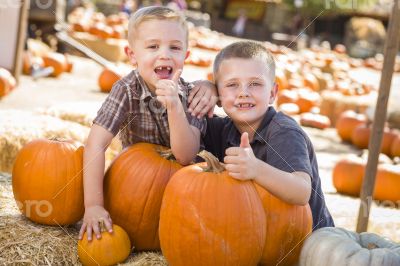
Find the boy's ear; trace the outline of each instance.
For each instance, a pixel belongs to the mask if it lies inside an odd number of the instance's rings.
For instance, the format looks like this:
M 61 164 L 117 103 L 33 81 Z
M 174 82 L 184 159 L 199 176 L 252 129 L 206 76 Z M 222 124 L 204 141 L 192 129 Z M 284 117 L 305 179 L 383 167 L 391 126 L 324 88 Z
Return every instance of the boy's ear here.
M 190 53 L 190 50 L 188 50 L 186 51 L 185 60 L 189 57 Z
M 124 50 L 130 62 L 131 62 L 135 67 L 137 63 L 134 52 L 133 51 L 129 46 L 125 46 Z
M 278 91 L 278 84 L 274 82 L 272 87 L 270 95 L 269 104 L 273 104 L 274 101 L 277 95 Z

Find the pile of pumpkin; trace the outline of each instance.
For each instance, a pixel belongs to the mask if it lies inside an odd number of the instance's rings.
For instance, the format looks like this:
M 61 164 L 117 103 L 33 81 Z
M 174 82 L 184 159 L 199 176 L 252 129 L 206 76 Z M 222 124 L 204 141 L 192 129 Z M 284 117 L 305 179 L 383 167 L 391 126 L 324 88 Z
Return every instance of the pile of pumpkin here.
M 400 134 L 398 130 L 385 127 L 384 129 L 381 148 L 381 158 L 383 158 L 378 165 L 374 195 L 374 199 L 381 200 L 386 200 L 395 202 L 400 200 L 400 191 L 398 188 L 398 182 L 400 179 L 400 165 L 396 165 L 387 155 L 395 159 L 400 156 Z M 343 158 L 337 162 L 333 170 L 333 183 L 338 192 L 341 193 L 358 197 L 360 193 L 363 178 L 365 173 L 366 159 L 359 156 L 351 155 Z M 367 149 L 371 132 L 371 127 L 366 115 L 362 114 L 358 114 L 351 110 L 342 113 L 338 119 L 336 125 L 337 133 L 343 141 L 351 143 L 361 149 Z
M 0 67 L 0 99 L 10 93 L 16 86 L 16 80 L 8 70 Z
M 53 69 L 51 76 L 56 78 L 64 72 L 70 73 L 73 67 L 73 63 L 68 59 L 68 55 L 50 51 L 44 53 L 33 51 L 25 51 L 23 55 L 23 74 L 28 75 L 32 75 L 33 68 L 37 68 L 52 67 Z
M 70 28 L 70 32 L 84 32 L 101 39 L 122 39 L 126 38 L 127 34 L 128 22 L 128 15 L 122 12 L 117 14 L 113 14 L 106 17 L 103 13 L 99 12 L 94 12 L 93 10 L 81 8 L 76 8 L 68 17 L 68 19 Z
M 259 263 L 266 265 L 291 265 L 298 260 L 303 240 L 311 232 L 312 220 L 309 206 L 295 206 L 284 203 L 250 181 L 241 182 L 229 177 L 217 159 L 209 154 L 201 154 L 207 162 L 183 167 L 171 159 L 171 154 L 165 147 L 149 144 L 141 143 L 132 146 L 121 153 L 114 161 L 105 174 L 104 185 L 105 208 L 110 212 L 114 225 L 114 233 L 103 232 L 100 240 L 95 239 L 88 243 L 85 237 L 78 244 L 78 255 L 84 265 L 108 265 L 123 261 L 131 252 L 132 245 L 135 251 L 160 250 L 171 265 L 255 265 Z M 38 139 L 27 144 L 17 156 L 13 170 L 12 183 L 15 199 L 22 213 L 32 221 L 42 224 L 53 225 L 64 225 L 76 223 L 82 218 L 84 212 L 82 176 L 82 156 L 84 147 L 80 144 L 72 141 Z

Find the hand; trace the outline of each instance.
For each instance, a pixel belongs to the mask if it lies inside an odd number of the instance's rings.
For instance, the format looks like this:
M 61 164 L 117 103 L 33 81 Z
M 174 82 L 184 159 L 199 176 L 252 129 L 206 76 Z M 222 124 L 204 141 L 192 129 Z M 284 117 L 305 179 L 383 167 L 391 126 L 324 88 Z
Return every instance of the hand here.
M 179 90 L 178 83 L 179 78 L 182 72 L 181 68 L 174 73 L 174 74 L 171 80 L 166 79 L 162 79 L 157 82 L 156 87 L 155 93 L 157 96 L 157 100 L 160 101 L 165 108 L 170 109 L 180 103 L 180 101 L 178 91 Z
M 100 221 L 104 221 L 104 223 L 108 232 L 112 233 L 113 232 L 112 227 L 112 221 L 110 217 L 108 212 L 102 206 L 98 205 L 94 205 L 85 209 L 85 212 L 82 225 L 79 234 L 79 239 L 81 240 L 85 231 L 87 232 L 87 238 L 90 242 L 92 239 L 92 230 L 96 236 L 97 240 L 101 238 L 101 233 L 99 225 Z
M 229 174 L 231 176 L 236 179 L 244 181 L 245 180 L 252 180 L 256 178 L 258 166 L 258 160 L 255 156 L 253 152 L 249 142 L 248 133 L 244 132 L 241 137 L 240 147 L 231 147 L 226 150 L 226 155 L 224 158 L 225 167 Z
M 201 118 L 207 113 L 208 117 L 213 117 L 214 108 L 218 100 L 218 93 L 216 88 L 214 84 L 209 81 L 205 80 L 201 80 L 193 82 L 194 86 L 189 95 L 188 100 L 189 104 L 188 111 L 194 116 Z

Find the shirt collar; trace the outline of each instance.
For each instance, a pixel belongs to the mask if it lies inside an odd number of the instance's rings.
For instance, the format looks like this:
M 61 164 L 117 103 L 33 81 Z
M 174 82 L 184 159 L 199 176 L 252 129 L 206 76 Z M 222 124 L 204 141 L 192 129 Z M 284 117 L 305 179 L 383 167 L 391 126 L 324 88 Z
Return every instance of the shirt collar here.
M 266 132 L 269 124 L 276 113 L 276 111 L 271 105 L 267 110 L 259 127 L 254 135 L 253 141 L 250 143 L 255 143 L 253 142 L 257 141 L 261 143 L 264 143 L 265 141 Z M 226 125 L 226 126 L 224 130 L 226 130 L 227 134 L 223 134 L 227 136 L 227 141 L 230 146 L 240 146 L 241 133 L 240 135 L 240 133 L 234 124 L 232 120 Z

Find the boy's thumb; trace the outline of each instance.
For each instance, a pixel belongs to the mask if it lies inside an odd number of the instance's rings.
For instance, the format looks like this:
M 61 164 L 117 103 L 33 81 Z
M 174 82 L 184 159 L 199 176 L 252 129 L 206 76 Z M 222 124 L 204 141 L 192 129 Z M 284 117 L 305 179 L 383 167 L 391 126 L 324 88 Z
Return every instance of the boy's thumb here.
M 250 146 L 249 139 L 248 134 L 249 133 L 245 132 L 241 135 L 241 138 L 240 147 L 245 148 L 251 147 Z
M 172 78 L 172 82 L 173 81 L 176 83 L 178 83 L 180 76 L 182 72 L 182 69 L 178 69 L 174 74 Z

